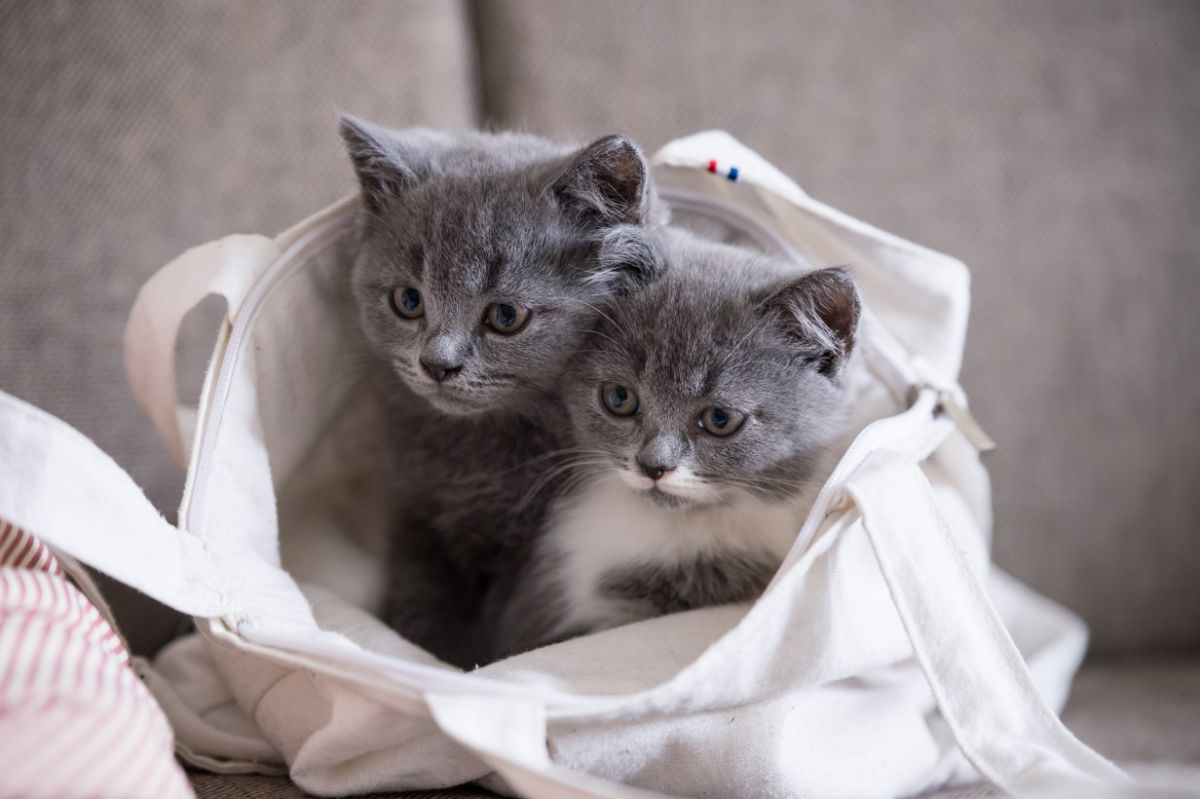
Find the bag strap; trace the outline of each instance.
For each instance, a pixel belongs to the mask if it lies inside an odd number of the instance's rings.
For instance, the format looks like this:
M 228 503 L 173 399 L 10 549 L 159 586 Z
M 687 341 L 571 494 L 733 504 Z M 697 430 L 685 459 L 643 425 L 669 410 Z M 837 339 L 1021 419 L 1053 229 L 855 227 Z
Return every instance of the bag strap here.
M 932 488 L 914 461 L 883 449 L 872 454 L 846 485 L 862 515 L 864 526 L 906 632 L 942 714 L 966 757 L 986 779 L 1011 794 L 1084 795 L 1098 783 L 1125 783 L 1130 779 L 1117 767 L 1078 740 L 1058 718 L 1039 693 L 1028 668 L 975 573 L 941 515 Z
M 258 235 L 233 235 L 190 249 L 162 268 L 143 285 L 132 307 L 124 335 L 124 356 L 128 381 L 138 402 L 150 417 L 170 453 L 181 467 L 187 466 L 187 443 L 180 429 L 176 384 L 175 346 L 181 324 L 185 315 L 210 295 L 221 295 L 228 304 L 220 338 L 227 337 L 239 308 L 257 279 L 280 256 L 280 250 L 271 239 Z
M 183 533 L 164 519 L 125 471 L 88 438 L 60 420 L 0 390 L 0 517 L 38 536 L 43 542 L 174 608 L 194 616 L 217 617 L 227 613 L 226 603 L 212 580 L 219 571 L 199 539 Z

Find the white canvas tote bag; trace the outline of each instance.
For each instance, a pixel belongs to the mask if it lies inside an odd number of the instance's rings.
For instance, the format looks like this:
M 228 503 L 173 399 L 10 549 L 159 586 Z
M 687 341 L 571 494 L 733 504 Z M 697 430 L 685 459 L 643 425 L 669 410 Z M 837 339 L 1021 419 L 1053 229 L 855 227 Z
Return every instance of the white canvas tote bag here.
M 866 299 L 859 349 L 852 367 L 854 424 L 841 456 L 780 571 L 758 602 L 661 617 L 565 642 L 463 674 L 407 643 L 373 616 L 382 587 L 383 491 L 375 459 L 379 411 L 359 372 L 361 339 L 345 296 L 356 200 L 346 199 L 277 237 L 232 236 L 187 252 L 146 283 L 130 316 L 125 351 L 131 385 L 170 450 L 188 472 L 177 528 L 160 517 L 125 473 L 89 441 L 59 421 L 8 395 L 0 395 L 0 516 L 35 533 L 54 547 L 196 618 L 198 633 L 173 643 L 142 672 L 173 722 L 181 757 L 217 771 L 284 771 L 315 795 L 439 787 L 474 781 L 528 797 L 738 796 L 898 796 L 980 776 L 1017 795 L 1124 781 L 1122 772 L 1076 740 L 1056 719 L 1087 639 L 1081 620 L 989 566 L 990 488 L 976 450 L 987 443 L 957 385 L 968 312 L 968 273 L 960 262 L 884 233 L 809 198 L 796 184 L 726 134 L 711 131 L 673 142 L 653 159 L 660 196 L 680 223 L 781 254 L 802 269 L 849 264 Z M 195 412 L 180 411 L 176 398 L 173 344 L 186 311 L 212 293 L 224 297 L 228 309 Z

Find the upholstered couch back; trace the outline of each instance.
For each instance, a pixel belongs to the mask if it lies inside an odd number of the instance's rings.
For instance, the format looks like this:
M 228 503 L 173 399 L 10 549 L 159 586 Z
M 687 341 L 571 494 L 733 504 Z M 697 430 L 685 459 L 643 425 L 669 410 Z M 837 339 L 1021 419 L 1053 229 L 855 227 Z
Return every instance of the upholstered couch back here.
M 89 434 L 133 473 L 168 514 L 182 484 L 124 385 L 119 348 L 124 315 L 139 284 L 186 247 L 234 231 L 277 231 L 353 188 L 332 124 L 336 107 L 389 123 L 461 128 L 487 123 L 576 139 L 623 129 L 652 149 L 670 137 L 708 127 L 726 128 L 795 176 L 810 193 L 869 221 L 965 259 L 974 271 L 975 305 L 964 380 L 980 420 L 1002 445 L 989 459 L 996 489 L 996 558 L 1002 566 L 1087 616 L 1099 652 L 1197 648 L 1200 642 L 1200 319 L 1200 6 L 1188 3 L 1067 0 L 1058 3 L 931 0 L 920 4 L 694 0 L 548 3 L 526 0 L 431 2 L 272 0 L 249 4 L 208 1 L 170 4 L 11 2 L 0 6 L 0 386 L 46 408 Z M 171 622 L 117 591 L 127 625 L 144 650 L 167 635 Z M 197 338 L 183 355 L 197 364 L 206 344 Z

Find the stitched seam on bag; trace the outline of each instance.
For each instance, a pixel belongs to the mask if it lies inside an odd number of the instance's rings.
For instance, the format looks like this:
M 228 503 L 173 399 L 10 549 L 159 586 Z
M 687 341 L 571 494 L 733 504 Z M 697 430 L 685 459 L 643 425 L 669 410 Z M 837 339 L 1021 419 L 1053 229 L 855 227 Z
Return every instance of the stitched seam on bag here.
M 223 362 L 212 392 L 218 401 L 209 404 L 207 421 L 204 439 L 199 442 L 200 451 L 196 464 L 196 479 L 194 483 L 187 524 L 189 531 L 194 530 L 193 518 L 196 513 L 207 514 L 207 507 L 212 500 L 207 491 L 213 451 L 223 426 L 224 411 L 228 406 L 233 386 L 233 377 L 240 362 L 249 336 L 247 331 L 253 324 L 260 310 L 285 280 L 300 271 L 305 261 L 290 249 L 280 259 L 292 258 L 284 273 L 274 278 L 261 297 L 254 298 L 254 288 L 248 295 L 233 323 L 231 335 L 225 349 L 227 356 Z M 315 256 L 353 231 L 345 218 L 340 217 L 326 223 L 330 227 L 317 229 L 312 235 L 318 243 L 309 242 L 313 249 L 304 251 L 306 258 Z M 258 281 L 269 281 L 274 271 L 273 266 Z M 194 502 L 198 490 L 202 501 L 198 507 Z M 293 246 L 299 247 L 301 242 Z

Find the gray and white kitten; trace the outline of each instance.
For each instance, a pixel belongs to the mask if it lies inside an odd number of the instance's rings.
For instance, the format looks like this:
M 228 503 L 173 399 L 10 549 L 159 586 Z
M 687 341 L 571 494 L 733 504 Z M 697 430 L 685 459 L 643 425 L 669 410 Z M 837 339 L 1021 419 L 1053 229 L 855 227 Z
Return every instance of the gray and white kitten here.
M 477 623 L 482 598 L 513 552 L 539 527 L 548 491 L 530 496 L 529 487 L 553 463 L 566 417 L 556 391 L 564 368 L 598 318 L 597 305 L 643 281 L 656 264 L 641 236 L 652 210 L 647 166 L 638 148 L 626 137 L 607 136 L 583 148 L 563 147 L 529 135 L 477 133 L 453 136 L 422 130 L 391 131 L 345 116 L 340 129 L 360 181 L 363 198 L 361 238 L 351 281 L 364 332 L 381 363 L 390 417 L 391 482 L 395 513 L 386 618 L 402 635 L 448 661 L 466 668 L 481 660 Z
M 499 620 L 495 656 L 504 656 L 568 637 L 666 613 L 752 599 L 762 592 L 794 542 L 842 431 L 847 402 L 845 367 L 854 347 L 860 308 L 859 292 L 845 270 L 834 268 L 797 276 L 795 268 L 748 250 L 705 242 L 679 230 L 663 229 L 655 237 L 665 276 L 633 296 L 615 300 L 567 374 L 564 391 L 575 445 L 589 458 L 578 474 L 582 486 L 557 502 Z

